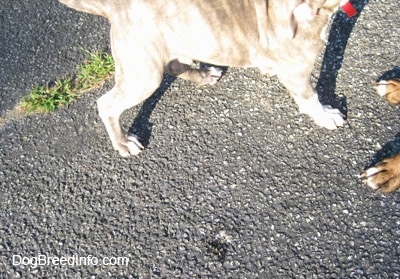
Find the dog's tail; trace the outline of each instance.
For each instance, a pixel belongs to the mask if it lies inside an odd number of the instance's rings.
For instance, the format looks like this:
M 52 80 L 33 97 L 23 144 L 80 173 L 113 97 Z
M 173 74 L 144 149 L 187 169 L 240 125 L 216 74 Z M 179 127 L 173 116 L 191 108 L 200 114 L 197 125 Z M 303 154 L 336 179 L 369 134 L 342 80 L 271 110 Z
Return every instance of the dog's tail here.
M 80 11 L 92 14 L 107 17 L 108 11 L 109 13 L 111 9 L 110 4 L 113 1 L 101 0 L 93 0 L 89 1 L 75 0 L 59 0 L 59 2 L 69 7 L 77 10 Z

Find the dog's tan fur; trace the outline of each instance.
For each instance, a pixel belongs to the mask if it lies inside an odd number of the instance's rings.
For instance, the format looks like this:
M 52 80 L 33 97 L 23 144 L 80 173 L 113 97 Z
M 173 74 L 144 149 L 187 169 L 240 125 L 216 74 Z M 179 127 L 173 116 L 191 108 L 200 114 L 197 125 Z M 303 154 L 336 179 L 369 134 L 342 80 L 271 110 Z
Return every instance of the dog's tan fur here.
M 328 106 L 322 106 L 310 81 L 311 72 L 316 58 L 324 44 L 320 36 L 326 29 L 329 18 L 339 7 L 341 0 L 192 0 L 188 1 L 166 0 L 58 0 L 68 6 L 78 10 L 107 17 L 111 24 L 111 45 L 116 68 L 114 88 L 98 100 L 99 114 L 104 123 L 114 147 L 122 156 L 137 155 L 143 147 L 135 136 L 127 137 L 120 129 L 119 118 L 123 111 L 139 103 L 148 97 L 157 89 L 165 72 L 187 79 L 202 83 L 214 83 L 222 74 L 217 70 L 194 70 L 189 67 L 190 61 L 194 60 L 219 65 L 242 67 L 258 67 L 263 74 L 276 75 L 289 91 L 297 103 L 301 112 L 308 114 L 318 125 L 330 129 L 343 125 L 343 116 L 339 111 Z

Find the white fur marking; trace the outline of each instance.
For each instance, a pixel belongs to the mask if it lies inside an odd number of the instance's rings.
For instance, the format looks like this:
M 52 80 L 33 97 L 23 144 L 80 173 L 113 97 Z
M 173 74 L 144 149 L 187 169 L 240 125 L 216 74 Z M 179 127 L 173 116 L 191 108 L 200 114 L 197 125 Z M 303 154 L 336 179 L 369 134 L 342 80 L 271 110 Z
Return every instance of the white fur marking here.
M 367 181 L 367 186 L 368 186 L 373 189 L 375 189 L 375 190 L 379 188 L 379 186 L 377 184 L 373 183 L 372 179 L 370 177 Z
M 178 60 L 179 62 L 184 64 L 191 65 L 193 62 L 193 60 L 189 58 L 183 57 L 182 57 L 178 58 Z
M 368 177 L 369 177 L 376 174 L 377 173 L 381 171 L 377 168 L 376 167 L 372 167 L 365 171 L 365 175 Z
M 384 96 L 387 94 L 387 90 L 386 85 L 389 84 L 385 81 L 381 81 L 377 84 L 376 85 L 376 90 L 379 95 L 383 97 Z
M 311 20 L 316 16 L 316 11 L 313 11 L 309 5 L 305 2 L 301 4 L 300 4 L 293 10 L 293 14 L 298 22 L 310 21 Z
M 212 79 L 212 81 L 208 84 L 213 85 L 221 78 L 223 71 L 222 69 L 213 67 L 209 67 L 208 69 L 210 76 Z
M 139 141 L 137 136 L 132 134 L 130 135 L 129 135 L 127 139 L 128 139 L 128 143 L 126 145 L 127 149 L 128 148 L 130 155 L 138 155 L 144 147 L 143 146 Z
M 304 99 L 294 97 L 299 107 L 300 112 L 307 114 L 315 121 L 318 126 L 324 127 L 330 130 L 333 130 L 340 126 L 343 126 L 344 122 L 344 116 L 338 109 L 334 109 L 329 105 L 324 106 L 320 103 L 316 94 L 309 99 L 304 100 Z

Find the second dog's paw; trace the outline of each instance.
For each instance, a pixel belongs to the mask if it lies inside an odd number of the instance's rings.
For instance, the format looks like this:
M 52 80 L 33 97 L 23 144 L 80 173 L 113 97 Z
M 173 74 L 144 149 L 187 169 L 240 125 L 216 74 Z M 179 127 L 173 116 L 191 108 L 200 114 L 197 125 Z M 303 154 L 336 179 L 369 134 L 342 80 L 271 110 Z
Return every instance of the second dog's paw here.
M 387 101 L 393 104 L 400 104 L 400 80 L 381 80 L 375 84 L 375 88 L 377 92 L 380 96 L 385 97 Z
M 373 167 L 370 168 L 363 172 L 361 176 L 363 182 L 372 188 L 380 191 L 386 193 L 392 192 L 399 188 L 400 188 L 400 153 L 392 157 L 385 159 L 378 163 Z

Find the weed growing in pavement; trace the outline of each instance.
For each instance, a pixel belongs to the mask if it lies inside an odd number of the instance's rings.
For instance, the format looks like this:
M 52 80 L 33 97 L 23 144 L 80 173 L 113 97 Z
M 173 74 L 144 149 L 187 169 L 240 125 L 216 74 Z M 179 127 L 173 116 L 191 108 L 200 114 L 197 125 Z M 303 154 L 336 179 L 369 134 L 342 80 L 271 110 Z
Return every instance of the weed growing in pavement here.
M 57 81 L 52 84 L 40 85 L 34 87 L 31 91 L 28 96 L 24 97 L 20 105 L 22 109 L 28 112 L 46 112 L 53 111 L 59 107 L 68 106 L 77 96 L 73 89 L 73 83 L 70 78 L 66 78 Z
M 92 89 L 99 86 L 104 83 L 104 81 L 111 77 L 114 73 L 115 70 L 114 63 L 112 56 L 100 51 L 93 53 L 86 50 L 83 50 L 87 55 L 89 57 L 88 61 L 79 67 L 77 77 L 75 84 L 77 88 L 81 91 L 91 90 Z
M 106 53 L 99 51 L 92 53 L 86 50 L 83 50 L 86 54 L 88 58 L 84 64 L 78 67 L 77 75 L 73 78 L 65 78 L 43 85 L 38 85 L 33 88 L 27 96 L 23 98 L 20 104 L 20 108 L 24 111 L 28 112 L 37 112 L 41 113 L 54 111 L 58 108 L 68 105 L 86 91 L 91 90 L 99 86 L 112 76 L 114 73 L 114 62 L 112 56 Z

